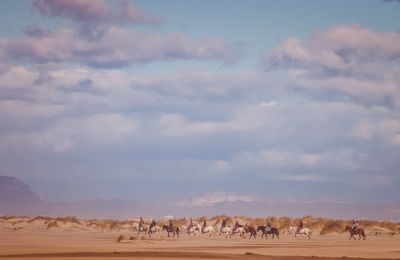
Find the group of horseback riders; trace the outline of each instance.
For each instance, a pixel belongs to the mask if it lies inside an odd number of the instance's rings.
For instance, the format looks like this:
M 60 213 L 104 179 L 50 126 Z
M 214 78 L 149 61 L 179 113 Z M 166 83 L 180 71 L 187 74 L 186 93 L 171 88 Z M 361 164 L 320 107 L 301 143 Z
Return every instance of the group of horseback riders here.
M 138 235 L 143 229 L 144 221 L 142 217 L 140 217 L 138 225 Z M 156 227 L 156 222 L 153 218 L 152 221 L 150 225 L 149 230 L 151 230 L 155 225 Z
M 190 219 L 190 223 L 189 221 L 188 229 L 190 229 L 194 227 L 193 219 L 191 217 Z M 202 233 L 204 230 L 207 226 L 206 220 L 204 218 L 203 223 L 201 229 Z M 171 219 L 170 221 L 172 221 Z
M 144 220 L 141 216 L 138 225 L 138 234 L 142 229 L 144 224 Z M 359 227 L 358 220 L 353 220 L 352 232 L 358 229 Z M 303 228 L 303 222 L 301 219 L 298 227 L 296 231 L 298 233 L 300 233 Z M 223 218 L 221 226 L 220 231 L 222 231 L 222 229 L 226 227 L 227 222 L 225 218 Z M 267 232 L 271 230 L 271 224 L 269 220 L 264 230 Z M 190 229 L 194 227 L 193 219 L 191 217 L 189 222 L 188 229 Z M 204 218 L 201 230 L 202 232 L 207 227 L 207 223 L 205 219 Z M 233 228 L 234 232 L 237 228 L 244 226 L 242 224 L 241 226 L 237 220 Z M 168 226 L 171 231 L 173 228 L 173 224 L 172 217 L 169 221 L 169 225 Z M 151 223 L 149 229 L 151 230 L 155 225 L 156 227 L 156 221 L 153 219 Z

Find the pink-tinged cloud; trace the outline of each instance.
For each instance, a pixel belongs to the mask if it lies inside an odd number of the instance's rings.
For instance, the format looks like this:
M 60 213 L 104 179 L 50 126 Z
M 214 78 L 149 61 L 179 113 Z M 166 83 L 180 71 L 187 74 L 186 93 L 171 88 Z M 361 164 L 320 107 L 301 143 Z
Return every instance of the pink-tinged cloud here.
M 297 38 L 290 38 L 263 56 L 262 61 L 266 69 L 275 69 L 286 71 L 290 80 L 295 87 L 316 93 L 326 93 L 330 91 L 370 104 L 382 104 L 390 106 L 400 106 L 400 74 L 396 64 L 400 61 L 400 34 L 391 32 L 376 32 L 358 25 L 336 26 L 326 31 L 314 32 L 311 38 L 307 41 L 302 41 Z
M 220 61 L 226 63 L 234 62 L 237 56 L 237 50 L 222 39 L 218 38 L 211 38 L 193 39 L 181 33 L 171 33 L 164 35 L 151 34 L 113 26 L 101 29 L 97 32 L 77 31 L 65 28 L 59 30 L 54 32 L 48 32 L 44 34 L 36 28 L 33 32 L 24 37 L 16 39 L 6 39 L 0 40 L 0 60 L 5 61 L 20 61 L 37 63 L 58 62 L 76 62 L 95 67 L 118 67 L 127 66 L 134 63 L 139 63 L 156 61 L 181 59 L 182 60 L 191 59 Z
M 391 32 L 376 32 L 358 25 L 336 26 L 325 32 L 315 32 L 309 41 L 303 42 L 297 38 L 291 38 L 263 56 L 262 60 L 266 67 L 295 68 L 326 67 L 326 68 L 344 70 L 353 69 L 358 63 L 379 62 L 389 62 L 400 59 L 400 34 Z
M 144 11 L 133 5 L 128 1 L 121 1 L 119 8 L 114 8 L 103 0 L 92 0 L 88 1 L 84 0 L 34 0 L 32 3 L 32 8 L 38 11 L 42 16 L 51 17 L 61 17 L 63 18 L 81 22 L 92 22 L 97 23 L 119 21 L 128 21 L 136 23 L 141 23 L 157 25 L 162 23 L 163 20 L 159 17 L 154 15 L 147 15 Z
M 82 21 L 96 21 L 107 20 L 111 19 L 113 15 L 108 5 L 102 0 L 93 0 L 89 1 L 83 0 L 59 0 L 55 1 L 51 0 L 34 0 L 32 3 L 32 7 L 37 10 L 38 10 L 41 15 L 46 16 L 54 16 L 71 19 Z
M 147 15 L 144 11 L 133 5 L 130 1 L 126 0 L 121 2 L 121 18 L 124 19 L 131 21 L 135 23 L 143 23 L 157 25 L 163 23 L 163 19 L 161 17 L 153 15 Z

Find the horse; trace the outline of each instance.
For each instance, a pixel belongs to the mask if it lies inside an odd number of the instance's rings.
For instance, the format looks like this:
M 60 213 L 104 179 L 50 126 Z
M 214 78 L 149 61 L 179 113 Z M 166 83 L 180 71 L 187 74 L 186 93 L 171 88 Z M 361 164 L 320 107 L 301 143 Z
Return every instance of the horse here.
M 147 225 L 143 224 L 140 228 L 139 230 L 139 224 L 137 223 L 133 223 L 133 225 L 131 229 L 133 233 L 134 232 L 137 231 L 137 236 L 140 235 L 141 232 L 144 232 L 145 233 L 149 231 L 149 227 Z
M 169 234 L 172 233 L 173 233 L 173 237 L 175 237 L 175 233 L 179 239 L 179 234 L 180 230 L 179 227 L 172 227 L 174 226 L 170 227 L 169 225 L 163 225 L 162 229 L 163 231 L 166 230 L 168 234 L 168 236 L 169 238 L 170 236 Z
M 226 237 L 227 239 L 229 235 L 231 238 L 232 234 L 232 228 L 230 227 L 226 227 L 228 226 L 219 228 L 219 236 L 223 235 L 221 234 L 226 234 Z M 218 231 L 218 228 L 217 229 Z
M 362 228 L 358 228 L 354 230 L 348 225 L 346 225 L 345 229 L 350 232 L 350 237 L 349 239 L 350 241 L 352 237 L 355 241 L 355 239 L 354 235 L 359 235 L 359 240 L 361 239 L 361 235 L 365 241 L 366 240 L 366 236 L 364 232 L 364 229 Z
M 202 234 L 204 235 L 208 233 L 210 234 L 209 238 L 210 237 L 214 234 L 217 232 L 216 231 L 214 227 L 212 226 L 205 226 L 207 227 L 202 227 L 201 230 Z
M 138 225 L 139 227 L 138 223 L 133 223 L 132 226 L 131 231 L 133 232 L 138 231 Z
M 270 230 L 266 231 L 266 226 L 258 226 L 257 229 L 257 231 L 260 231 L 261 229 L 262 233 L 261 238 L 265 237 L 264 236 L 264 234 L 267 239 L 267 234 L 272 234 L 272 239 L 274 239 L 275 235 L 279 240 L 279 232 L 277 228 L 273 227 L 270 228 Z
M 232 228 L 230 236 L 230 239 L 233 235 L 238 234 L 239 234 L 241 238 L 245 238 L 245 231 L 243 227 L 235 227 L 233 228 Z
M 154 233 L 159 233 L 161 229 L 161 227 L 156 225 L 151 227 L 150 227 L 148 231 L 148 232 L 149 238 L 151 234 Z
M 252 226 L 246 224 L 243 228 L 246 233 L 250 233 L 250 235 L 249 240 L 252 236 L 253 237 L 256 239 L 256 235 L 257 235 L 256 229 Z
M 192 234 L 196 236 L 197 236 L 197 228 L 195 227 L 186 227 L 188 228 L 184 229 L 186 233 L 187 236 L 191 236 L 189 235 Z
M 299 228 L 295 228 L 295 232 L 294 233 L 296 238 L 298 234 L 300 235 L 304 235 L 308 236 L 309 239 L 311 239 L 311 234 L 312 234 L 311 230 L 307 228 L 302 228 L 300 231 Z M 294 227 L 290 227 L 290 229 L 292 228 Z

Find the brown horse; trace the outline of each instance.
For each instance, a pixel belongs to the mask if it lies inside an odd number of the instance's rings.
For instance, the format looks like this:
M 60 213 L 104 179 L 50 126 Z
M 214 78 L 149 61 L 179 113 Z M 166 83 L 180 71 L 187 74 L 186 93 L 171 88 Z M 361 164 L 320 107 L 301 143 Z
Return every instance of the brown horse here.
M 256 239 L 257 232 L 256 231 L 254 227 L 246 224 L 244 227 L 243 227 L 246 233 L 250 233 L 250 237 L 248 238 L 254 237 Z
M 279 232 L 277 228 L 273 227 L 268 231 L 266 231 L 266 226 L 258 226 L 257 229 L 257 231 L 260 231 L 261 229 L 262 233 L 261 238 L 265 237 L 264 236 L 264 234 L 267 239 L 267 234 L 272 234 L 272 238 L 276 237 L 275 236 L 279 239 Z
M 358 228 L 354 230 L 348 225 L 346 225 L 346 231 L 349 231 L 350 233 L 350 237 L 349 239 L 350 241 L 352 237 L 355 241 L 355 239 L 354 235 L 359 235 L 359 240 L 361 239 L 361 235 L 365 241 L 366 238 L 366 234 L 365 236 L 364 229 L 362 228 Z
M 172 233 L 173 233 L 173 237 L 175 237 L 175 233 L 179 239 L 179 235 L 180 229 L 177 227 L 171 227 L 168 225 L 163 225 L 162 231 L 163 229 L 163 231 L 166 230 L 168 234 L 168 236 L 169 238 L 170 236 L 169 234 Z

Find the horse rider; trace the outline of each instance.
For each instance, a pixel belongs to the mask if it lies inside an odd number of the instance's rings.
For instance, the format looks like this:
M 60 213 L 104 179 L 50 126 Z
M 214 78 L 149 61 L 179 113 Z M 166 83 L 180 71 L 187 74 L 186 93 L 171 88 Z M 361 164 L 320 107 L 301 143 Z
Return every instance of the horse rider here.
M 241 226 L 237 220 L 236 221 L 232 231 L 235 232 L 238 227 L 242 227 L 242 224 Z
M 169 230 L 172 231 L 173 229 L 173 225 L 172 218 L 170 218 L 169 223 Z
M 156 223 L 154 219 L 153 219 L 150 225 L 149 230 L 151 230 L 155 225 L 156 227 Z
M 271 230 L 271 223 L 268 221 L 267 225 L 265 229 L 266 233 L 267 232 Z
M 190 218 L 190 222 L 187 229 L 189 230 L 194 227 L 194 224 L 192 218 Z
M 352 232 L 353 231 L 354 231 L 358 229 L 359 225 L 357 220 L 353 220 Z
M 202 228 L 202 232 L 204 232 L 204 231 L 207 226 L 206 221 L 204 218 Z
M 138 232 L 139 234 L 142 229 L 142 227 L 144 223 L 144 221 L 142 217 L 141 216 L 139 221 L 138 228 Z
M 220 232 L 222 232 L 222 229 L 226 227 L 226 219 L 223 219 L 222 222 Z
M 301 219 L 300 222 L 300 223 L 297 230 L 298 234 L 303 228 L 303 223 Z

